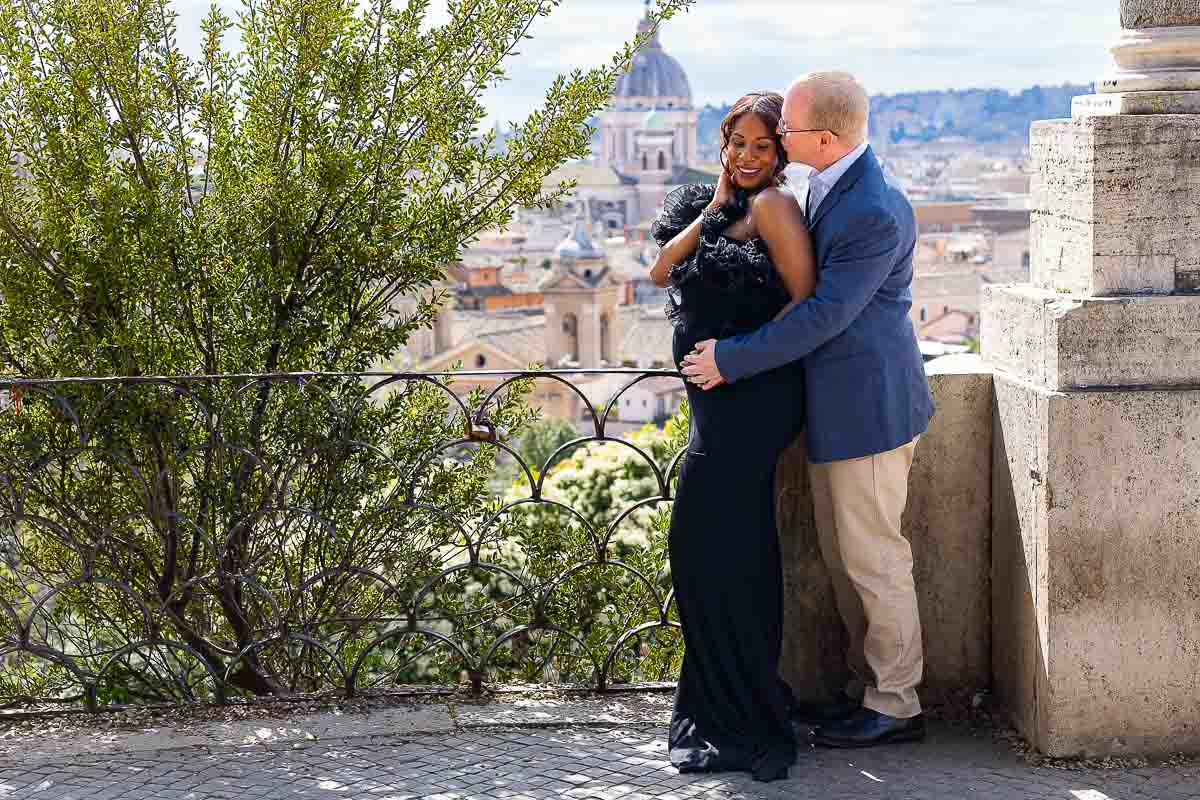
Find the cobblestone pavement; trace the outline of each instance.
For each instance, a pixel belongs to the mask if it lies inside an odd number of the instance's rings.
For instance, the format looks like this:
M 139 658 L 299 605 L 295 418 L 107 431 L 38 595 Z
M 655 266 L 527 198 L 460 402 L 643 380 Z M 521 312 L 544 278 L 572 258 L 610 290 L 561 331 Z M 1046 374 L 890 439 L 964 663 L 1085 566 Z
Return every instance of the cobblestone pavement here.
M 0 761 L 0 798 L 39 800 L 206 800 L 288 798 L 371 798 L 375 800 L 464 800 L 570 798 L 604 800 L 766 799 L 949 799 L 1030 800 L 1200 800 L 1200 765 L 1166 766 L 1118 771 L 1079 771 L 1028 766 L 988 732 L 935 725 L 927 742 L 854 752 L 822 750 L 806 752 L 786 783 L 758 784 L 741 775 L 680 776 L 665 763 L 664 729 L 658 724 L 596 727 L 484 727 L 445 733 L 364 736 L 333 740 L 224 747 L 188 747 L 136 753 L 75 756 L 35 762 Z

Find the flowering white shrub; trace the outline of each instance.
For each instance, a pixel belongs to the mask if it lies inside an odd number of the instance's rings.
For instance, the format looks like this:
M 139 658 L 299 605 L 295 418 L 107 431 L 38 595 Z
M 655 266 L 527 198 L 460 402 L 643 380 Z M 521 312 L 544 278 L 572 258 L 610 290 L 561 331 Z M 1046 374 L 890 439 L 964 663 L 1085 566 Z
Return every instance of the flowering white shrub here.
M 482 593 L 503 609 L 506 620 L 557 624 L 581 635 L 584 645 L 564 640 L 563 635 L 540 631 L 513 639 L 514 668 L 519 658 L 541 669 L 541 674 L 521 674 L 523 680 L 588 681 L 595 663 L 602 663 L 624 632 L 661 618 L 660 608 L 671 588 L 667 547 L 670 507 L 656 473 L 665 475 L 687 440 L 688 422 L 685 409 L 661 430 L 649 425 L 621 441 L 585 442 L 561 456 L 542 479 L 541 497 L 545 502 L 528 502 L 533 490 L 522 473 L 507 492 L 502 503 L 514 505 L 482 536 L 481 561 L 509 569 L 523 578 L 525 590 L 497 572 Z M 616 681 L 673 679 L 683 649 L 676 634 L 650 631 L 627 644 L 616 659 L 612 677 Z M 487 626 L 497 636 L 504 634 L 497 626 Z
M 596 671 L 612 656 L 608 679 L 616 683 L 675 679 L 682 654 L 682 641 L 674 630 L 648 629 L 622 642 L 623 635 L 644 624 L 662 624 L 662 607 L 671 590 L 667 544 L 671 505 L 657 475 L 667 473 L 687 441 L 688 421 L 685 409 L 661 430 L 648 426 L 619 441 L 585 442 L 563 453 L 540 480 L 540 501 L 523 472 L 468 527 L 471 541 L 478 546 L 478 564 L 473 566 L 466 542 L 442 542 L 437 562 L 452 571 L 436 580 L 419 605 L 418 618 L 438 621 L 426 627 L 451 637 L 446 627 L 452 619 L 453 639 L 462 643 L 474 659 L 491 652 L 484 666 L 487 680 L 500 682 L 593 683 Z M 394 655 L 419 665 L 430 642 L 413 640 Z M 442 647 L 426 668 L 444 673 L 458 662 Z

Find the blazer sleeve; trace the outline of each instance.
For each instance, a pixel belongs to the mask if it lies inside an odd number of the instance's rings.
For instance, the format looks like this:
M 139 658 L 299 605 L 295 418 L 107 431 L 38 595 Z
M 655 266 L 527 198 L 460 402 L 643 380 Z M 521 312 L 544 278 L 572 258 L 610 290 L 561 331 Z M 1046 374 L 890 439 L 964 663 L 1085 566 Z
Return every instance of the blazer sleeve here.
M 750 333 L 718 341 L 715 354 L 718 368 L 726 382 L 732 383 L 778 367 L 804 357 L 846 330 L 870 302 L 892 271 L 901 242 L 899 226 L 891 215 L 881 214 L 855 216 L 847 227 L 850 232 L 835 244 L 820 271 L 814 295 L 795 306 L 784 316 L 765 325 Z

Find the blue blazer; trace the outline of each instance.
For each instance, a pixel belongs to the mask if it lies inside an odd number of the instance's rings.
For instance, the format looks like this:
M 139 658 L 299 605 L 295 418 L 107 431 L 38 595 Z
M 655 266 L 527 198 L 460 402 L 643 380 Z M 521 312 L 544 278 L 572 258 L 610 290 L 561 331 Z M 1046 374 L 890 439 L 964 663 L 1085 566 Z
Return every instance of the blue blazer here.
M 886 177 L 872 150 L 868 148 L 831 190 L 813 216 L 811 226 L 818 268 L 815 293 L 784 316 L 748 334 L 719 341 L 716 350 L 717 365 L 726 382 L 735 382 L 803 358 L 806 380 L 808 456 L 812 462 L 825 463 L 882 453 L 903 446 L 927 430 L 934 408 L 914 328 L 909 318 L 916 229 L 914 212 L 903 191 Z

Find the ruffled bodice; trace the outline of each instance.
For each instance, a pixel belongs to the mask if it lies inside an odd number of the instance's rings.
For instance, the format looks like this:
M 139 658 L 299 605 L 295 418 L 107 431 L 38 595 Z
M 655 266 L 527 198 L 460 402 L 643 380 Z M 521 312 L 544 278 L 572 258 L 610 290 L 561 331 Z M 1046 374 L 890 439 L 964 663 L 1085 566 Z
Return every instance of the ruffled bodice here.
M 660 246 L 664 246 L 703 214 L 704 220 L 699 245 L 691 257 L 671 269 L 668 314 L 675 324 L 697 338 L 721 338 L 754 330 L 774 318 L 791 299 L 769 256 L 765 242 L 760 237 L 742 241 L 725 236 L 723 231 L 746 214 L 747 197 L 741 192 L 734 203 L 717 211 L 704 212 L 716 192 L 713 185 L 691 184 L 676 189 L 665 199 L 662 213 L 650 231 Z

